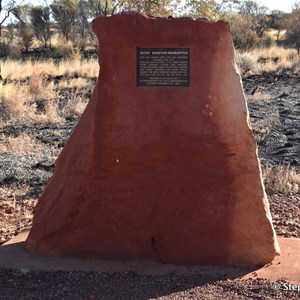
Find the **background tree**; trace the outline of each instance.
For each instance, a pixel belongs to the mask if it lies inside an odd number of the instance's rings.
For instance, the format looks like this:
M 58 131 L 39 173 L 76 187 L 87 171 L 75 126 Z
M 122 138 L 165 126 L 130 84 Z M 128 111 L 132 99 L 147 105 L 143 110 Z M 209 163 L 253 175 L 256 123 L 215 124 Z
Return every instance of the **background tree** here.
M 210 0 L 186 0 L 185 3 L 185 11 L 187 15 L 196 18 L 204 18 L 209 20 L 216 21 L 220 19 L 227 19 L 231 15 L 233 11 L 237 11 L 237 10 L 241 4 L 242 0 L 224 0 L 220 1 Z
M 85 50 L 87 44 L 94 45 L 98 44 L 91 27 L 91 21 L 94 17 L 109 15 L 126 10 L 142 12 L 156 16 L 168 16 L 172 15 L 179 16 L 188 15 L 195 18 L 204 18 L 215 21 L 220 19 L 224 19 L 230 22 L 234 42 L 236 47 L 243 50 L 249 50 L 258 44 L 264 48 L 275 42 L 264 32 L 268 29 L 272 28 L 277 30 L 277 42 L 281 33 L 287 28 L 286 40 L 290 46 L 299 48 L 298 36 L 300 36 L 298 29 L 299 25 L 298 13 L 300 1 L 296 2 L 293 12 L 289 14 L 278 11 L 268 13 L 266 7 L 260 5 L 257 1 L 249 0 L 135 0 L 43 0 L 39 6 L 25 5 L 20 5 L 20 2 L 0 0 L 0 10 L 2 14 L 0 18 L 0 26 L 11 15 L 16 16 L 9 30 L 6 26 L 1 43 L 9 50 L 10 45 L 21 46 L 27 50 L 31 47 L 34 33 L 37 40 L 43 43 L 45 49 L 51 47 L 51 33 L 56 28 L 61 40 L 69 42 L 57 43 L 55 49 L 64 48 Z
M 58 27 L 66 40 L 67 41 L 71 40 L 71 39 L 75 38 L 75 34 L 76 18 L 78 14 L 78 1 L 74 0 L 56 0 L 50 5 L 52 12 L 53 18 L 54 18 L 56 22 Z
M 287 21 L 286 41 L 290 46 L 291 46 L 297 49 L 298 54 L 300 54 L 300 8 L 297 8 L 293 10 L 289 17 Z
M 241 1 L 240 5 L 239 6 L 239 13 L 243 15 L 244 16 L 251 17 L 252 21 L 252 23 L 251 27 L 256 33 L 260 39 L 263 35 L 265 31 L 269 26 L 270 22 L 270 18 L 267 14 L 267 7 L 259 5 L 258 2 L 256 2 L 251 0 L 247 0 L 245 1 Z
M 30 26 L 27 24 L 23 22 L 22 21 L 19 25 L 20 41 L 21 46 L 23 46 L 24 47 L 26 52 L 28 52 L 30 47 L 32 46 L 34 38 L 34 35 L 32 30 Z
M 88 1 L 83 0 L 79 0 L 78 3 L 78 13 L 76 25 L 76 30 L 78 34 L 78 38 L 77 45 L 81 50 L 85 50 L 86 40 L 88 35 L 94 39 L 94 36 L 91 31 L 89 22 L 90 14 L 89 4 Z
M 135 11 L 148 14 L 150 15 L 161 16 L 169 16 L 171 13 L 172 0 L 160 0 L 162 1 L 154 0 L 124 0 L 126 1 L 121 1 L 121 2 L 118 6 L 119 9 L 131 11 Z
M 9 44 L 13 43 L 14 38 L 15 40 L 15 35 L 14 30 L 15 32 L 16 27 L 15 25 L 11 23 L 6 26 L 5 36 Z
M 27 53 L 32 44 L 33 43 L 34 35 L 32 27 L 30 23 L 30 14 L 31 6 L 29 5 L 18 5 L 14 10 L 14 15 L 17 19 L 18 21 L 17 26 L 19 41 L 20 46 L 24 48 Z
M 30 13 L 31 24 L 32 24 L 34 32 L 36 37 L 39 41 L 43 42 L 45 48 L 51 48 L 51 40 L 50 15 L 50 11 L 49 7 L 37 6 L 35 6 L 31 8 Z
M 0 37 L 1 35 L 1 29 L 3 24 L 9 17 L 12 12 L 13 14 L 17 6 L 16 1 L 8 1 L 4 6 L 4 1 L 2 0 L 0 0 L 0 14 L 2 14 L 2 16 L 0 20 Z
M 90 15 L 93 19 L 94 18 L 98 16 L 105 16 L 110 14 L 114 14 L 114 13 L 119 5 L 121 4 L 120 1 L 106 0 L 107 1 L 91 0 L 87 0 L 90 11 Z
M 269 16 L 270 20 L 269 25 L 270 28 L 278 30 L 277 31 L 277 33 L 276 38 L 279 42 L 280 34 L 283 30 L 287 28 L 287 14 L 279 10 L 273 10 Z
M 210 20 L 215 20 L 219 19 L 219 8 L 218 3 L 214 0 L 188 0 L 186 1 L 185 10 L 186 10 L 188 15 L 194 18 L 204 18 Z
M 241 4 L 242 2 L 242 0 L 222 0 L 224 1 L 219 1 L 217 7 L 218 11 L 222 12 L 225 16 L 227 13 L 230 14 L 234 11 L 236 11 Z
M 251 16 L 247 16 L 239 14 L 235 14 L 231 19 L 230 22 L 231 31 L 233 40 L 233 42 L 236 48 L 245 51 L 247 51 L 253 48 L 258 44 L 258 40 L 259 40 L 256 33 L 252 29 L 252 20 Z

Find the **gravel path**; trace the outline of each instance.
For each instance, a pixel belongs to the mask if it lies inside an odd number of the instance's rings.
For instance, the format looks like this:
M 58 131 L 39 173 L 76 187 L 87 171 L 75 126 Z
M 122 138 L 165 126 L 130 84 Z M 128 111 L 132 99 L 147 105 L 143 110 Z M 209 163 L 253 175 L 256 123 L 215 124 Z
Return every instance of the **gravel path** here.
M 296 291 L 288 290 L 289 288 L 284 281 L 279 281 L 274 283 L 261 279 L 239 281 L 225 280 L 194 275 L 188 277 L 171 274 L 164 276 L 143 276 L 132 273 L 115 274 L 91 272 L 87 273 L 81 272 L 33 272 L 25 269 L 18 271 L 0 270 L 0 281 L 1 299 L 31 300 L 34 299 L 84 299 L 119 300 L 126 299 L 131 300 L 136 299 L 140 300 L 153 299 L 250 299 L 299 299 L 300 294 Z

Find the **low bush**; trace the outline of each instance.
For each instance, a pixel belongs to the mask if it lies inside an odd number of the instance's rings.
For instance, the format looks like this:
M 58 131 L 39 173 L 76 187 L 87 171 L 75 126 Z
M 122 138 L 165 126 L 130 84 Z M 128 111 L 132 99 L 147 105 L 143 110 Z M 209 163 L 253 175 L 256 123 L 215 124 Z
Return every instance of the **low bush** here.
M 16 44 L 13 44 L 9 46 L 8 52 L 8 56 L 13 59 L 17 59 L 21 58 L 22 54 L 22 52 L 20 46 Z
M 252 54 L 248 52 L 244 52 L 246 53 L 237 54 L 236 57 L 237 63 L 239 67 L 242 74 L 244 74 L 250 71 L 250 72 L 254 73 L 256 71 L 257 67 L 257 58 Z
M 249 16 L 237 15 L 230 23 L 231 30 L 234 46 L 235 44 L 236 49 L 238 49 L 244 51 L 249 51 L 249 50 L 254 48 L 258 44 L 259 40 L 256 33 L 251 29 L 252 25 L 251 17 L 250 19 Z

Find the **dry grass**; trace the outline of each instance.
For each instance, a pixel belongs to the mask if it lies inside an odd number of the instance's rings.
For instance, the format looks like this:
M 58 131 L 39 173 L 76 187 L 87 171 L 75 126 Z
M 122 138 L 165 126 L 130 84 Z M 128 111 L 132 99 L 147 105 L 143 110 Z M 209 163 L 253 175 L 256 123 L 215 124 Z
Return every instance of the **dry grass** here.
M 11 120 L 28 124 L 45 123 L 56 123 L 64 121 L 66 117 L 75 116 L 80 116 L 86 105 L 87 99 L 84 99 L 84 93 L 88 94 L 89 91 L 93 89 L 94 84 L 90 78 L 98 77 L 99 67 L 97 60 L 82 60 L 78 58 L 74 60 L 66 60 L 56 63 L 52 60 L 44 61 L 29 61 L 7 60 L 2 63 L 2 74 L 3 78 L 14 81 L 5 84 L 0 82 L 0 123 L 4 123 Z M 49 80 L 49 77 L 64 76 L 79 76 L 79 78 L 70 78 L 66 79 L 62 78 L 56 85 L 53 80 Z M 65 102 L 67 107 L 61 108 L 61 101 Z M 68 90 L 63 95 L 60 90 Z M 45 107 L 41 112 L 40 106 Z
M 72 83 L 68 86 L 73 86 L 66 95 L 62 96 L 59 89 L 54 90 L 52 85 L 50 83 L 42 89 L 43 85 L 38 81 L 32 85 L 31 85 L 30 81 L 28 85 L 12 84 L 3 85 L 2 91 L 0 87 L 0 120 L 2 124 L 12 120 L 15 122 L 30 124 L 45 123 L 59 123 L 64 121 L 68 117 L 79 117 L 85 109 L 87 102 L 83 95 L 92 89 L 91 84 L 83 86 L 82 83 L 77 85 L 82 87 L 74 88 L 77 84 Z M 43 102 L 45 112 L 38 112 L 37 101 Z M 62 108 L 58 108 L 61 101 L 65 102 Z
M 289 193 L 299 193 L 300 189 L 300 175 L 299 171 L 295 168 L 288 165 L 278 165 L 274 166 L 269 166 L 263 167 L 263 176 L 266 188 L 274 192 L 286 194 Z
M 255 56 L 259 58 L 278 58 L 284 61 L 286 61 L 286 59 L 293 60 L 296 58 L 297 58 L 297 51 L 294 49 L 289 49 L 281 47 L 275 46 L 273 46 L 269 48 L 257 48 L 252 50 L 254 51 L 250 52 Z
M 50 106 L 46 104 L 46 115 L 42 115 L 37 112 L 37 106 L 35 100 L 39 99 L 40 101 L 44 100 L 47 103 L 51 102 L 55 96 L 55 92 L 53 89 L 53 83 L 47 84 L 41 79 L 43 77 L 36 76 L 34 75 L 27 84 L 23 84 L 19 83 L 0 84 L 0 120 L 2 123 L 11 120 L 17 121 L 21 121 L 28 124 L 44 122 L 48 121 L 47 113 L 54 110 Z
M 265 93 L 261 91 L 260 91 L 258 92 L 257 92 L 253 95 L 251 95 L 247 96 L 247 100 L 250 101 L 263 101 L 270 100 L 272 98 L 271 95 Z
M 69 95 L 67 99 L 67 103 L 64 107 L 64 108 L 61 112 L 61 114 L 64 118 L 77 117 L 81 115 L 85 109 L 85 108 L 87 104 L 88 103 L 83 100 L 82 92 L 84 92 L 84 90 L 80 89 L 74 89 Z
M 281 47 L 277 47 L 273 46 L 273 47 L 262 49 L 254 49 L 252 52 L 253 56 L 257 58 L 257 60 L 265 60 L 267 62 L 258 64 L 258 73 L 263 71 L 268 72 L 275 72 L 283 70 L 293 70 L 298 73 L 299 69 L 300 59 L 295 49 L 286 49 Z
M 5 135 L 0 136 L 0 152 L 8 152 L 23 153 L 35 151 L 43 149 L 44 147 L 42 144 L 31 138 L 28 134 L 24 133 L 23 133 L 16 137 L 11 137 L 3 136 Z
M 98 76 L 99 68 L 98 60 L 94 59 L 89 60 L 73 59 L 63 60 L 58 63 L 51 59 L 44 61 L 30 61 L 32 60 L 25 61 L 13 60 L 9 59 L 1 63 L 2 73 L 3 78 L 11 80 L 22 80 L 30 77 L 34 74 L 38 74 L 42 77 L 48 77 L 66 75 L 78 75 L 91 78 Z
M 82 78 L 75 78 L 71 79 L 67 79 L 63 80 L 58 83 L 58 89 L 67 89 L 65 88 L 78 89 L 88 87 L 92 86 L 91 85 L 91 83 L 88 79 Z
M 51 99 L 55 96 L 54 87 L 54 83 L 52 82 L 47 82 L 46 80 L 41 74 L 34 72 L 30 78 L 28 84 L 28 94 L 32 100 L 33 99 L 46 100 Z M 25 86 L 27 86 L 26 83 Z
M 252 127 L 255 133 L 256 140 L 258 143 L 262 143 L 274 130 L 275 126 L 276 126 L 281 123 L 280 122 L 280 118 L 278 109 L 273 109 L 262 119 L 257 120 L 256 122 L 252 121 Z
M 24 86 L 20 84 L 5 84 L 7 85 L 0 84 L 0 121 L 6 121 L 10 119 L 22 119 L 25 121 L 27 121 L 35 110 L 35 108 L 30 105 L 28 101 L 30 98 L 28 93 L 28 89 Z
M 277 39 L 277 35 L 280 41 L 281 40 L 284 39 L 286 32 L 286 30 L 280 30 L 279 35 L 279 37 L 278 34 L 278 30 L 276 29 L 269 29 L 265 31 L 264 35 L 268 37 L 271 37 L 275 42 Z
M 45 108 L 46 112 L 41 120 L 41 122 L 52 123 L 59 123 L 64 121 L 64 119 L 60 116 L 59 112 L 58 103 L 54 100 L 56 99 L 50 99 L 46 101 Z
M 260 48 L 254 49 L 250 52 L 242 53 L 237 53 L 236 59 L 240 68 L 242 73 L 247 73 L 247 72 L 255 74 L 265 72 L 274 72 L 291 71 L 297 75 L 300 71 L 300 57 L 295 49 L 288 49 L 281 47 L 275 46 L 267 48 Z

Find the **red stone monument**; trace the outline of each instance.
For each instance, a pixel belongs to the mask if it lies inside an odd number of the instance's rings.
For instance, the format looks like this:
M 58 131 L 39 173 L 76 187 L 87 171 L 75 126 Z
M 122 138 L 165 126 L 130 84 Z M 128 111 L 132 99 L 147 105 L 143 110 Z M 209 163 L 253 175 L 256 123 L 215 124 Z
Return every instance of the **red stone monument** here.
M 239 75 L 234 62 L 234 51 L 228 23 L 182 18 L 156 18 L 134 13 L 124 13 L 108 17 L 99 17 L 93 21 L 93 28 L 99 40 L 99 60 L 101 71 L 92 97 L 84 113 L 57 161 L 55 171 L 38 203 L 35 211 L 32 229 L 26 242 L 27 249 L 36 255 L 53 255 L 107 259 L 138 259 L 191 264 L 261 265 L 271 262 L 279 250 L 262 181 L 256 145 L 249 122 L 249 117 Z

